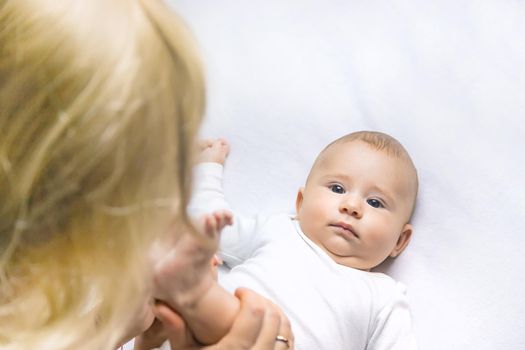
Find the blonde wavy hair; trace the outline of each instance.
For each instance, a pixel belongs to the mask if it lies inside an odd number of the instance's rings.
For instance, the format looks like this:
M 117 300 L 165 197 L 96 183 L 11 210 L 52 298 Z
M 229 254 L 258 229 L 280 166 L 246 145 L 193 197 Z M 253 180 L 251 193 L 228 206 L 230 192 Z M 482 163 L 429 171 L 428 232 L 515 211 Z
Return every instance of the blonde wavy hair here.
M 185 209 L 189 197 L 191 152 L 204 107 L 204 86 L 201 67 L 190 36 L 180 19 L 160 0 L 0 0 L 0 349 L 115 349 L 143 306 L 149 283 L 148 251 L 153 242 L 163 239 L 174 224 L 187 221 Z

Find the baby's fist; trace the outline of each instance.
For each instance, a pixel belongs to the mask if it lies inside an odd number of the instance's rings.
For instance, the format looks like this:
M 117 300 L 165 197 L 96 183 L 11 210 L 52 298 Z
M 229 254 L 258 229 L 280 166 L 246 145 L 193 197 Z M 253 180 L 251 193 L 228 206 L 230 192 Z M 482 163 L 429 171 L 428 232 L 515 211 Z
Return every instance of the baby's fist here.
M 219 138 L 220 139 L 206 139 L 199 142 L 199 151 L 200 151 L 198 159 L 199 162 L 213 162 L 221 164 L 224 164 L 225 161 L 230 149 L 230 147 L 227 141 Z

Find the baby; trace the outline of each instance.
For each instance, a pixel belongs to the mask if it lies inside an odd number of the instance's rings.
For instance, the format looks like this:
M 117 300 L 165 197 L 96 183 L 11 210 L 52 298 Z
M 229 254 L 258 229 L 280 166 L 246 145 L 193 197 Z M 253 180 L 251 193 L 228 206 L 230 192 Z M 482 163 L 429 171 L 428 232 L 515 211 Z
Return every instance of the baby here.
M 230 292 L 239 287 L 248 287 L 260 293 L 279 305 L 290 319 L 295 336 L 295 349 L 327 350 L 350 349 L 362 350 L 393 349 L 405 350 L 416 349 L 409 310 L 404 286 L 384 274 L 369 271 L 389 257 L 397 257 L 406 247 L 412 236 L 411 216 L 414 209 L 418 187 L 417 172 L 407 152 L 400 143 L 389 135 L 377 132 L 360 131 L 346 135 L 329 144 L 319 155 L 313 165 L 304 187 L 299 189 L 296 201 L 296 214 L 261 215 L 251 218 L 242 217 L 233 212 L 233 224 L 224 228 L 220 240 L 220 256 L 229 270 L 220 276 L 220 284 Z M 196 186 L 190 210 L 194 214 L 208 213 L 215 210 L 230 210 L 222 191 L 222 170 L 230 146 L 223 140 L 206 141 L 201 150 L 201 161 L 196 170 Z M 290 345 L 288 341 L 276 337 L 277 344 Z

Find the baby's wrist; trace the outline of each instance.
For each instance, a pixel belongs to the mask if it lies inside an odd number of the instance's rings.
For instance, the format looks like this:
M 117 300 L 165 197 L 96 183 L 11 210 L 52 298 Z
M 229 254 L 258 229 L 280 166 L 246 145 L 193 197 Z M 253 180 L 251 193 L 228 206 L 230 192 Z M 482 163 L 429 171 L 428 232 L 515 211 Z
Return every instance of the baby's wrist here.
M 190 314 L 197 310 L 199 305 L 205 296 L 213 286 L 216 282 L 210 269 L 210 273 L 203 276 L 199 283 L 187 288 L 177 290 L 170 292 L 170 298 L 169 302 L 173 308 L 180 312 L 181 314 L 186 315 Z
M 224 165 L 225 161 L 224 160 L 222 161 L 218 160 L 202 159 L 204 160 L 200 159 L 199 159 L 198 163 L 212 163 L 217 164 Z
M 224 165 L 227 155 L 227 153 L 222 154 L 224 153 L 211 152 L 206 150 L 202 152 L 201 152 L 198 158 L 198 161 L 202 163 L 205 162 L 209 162 L 218 163 L 222 165 Z

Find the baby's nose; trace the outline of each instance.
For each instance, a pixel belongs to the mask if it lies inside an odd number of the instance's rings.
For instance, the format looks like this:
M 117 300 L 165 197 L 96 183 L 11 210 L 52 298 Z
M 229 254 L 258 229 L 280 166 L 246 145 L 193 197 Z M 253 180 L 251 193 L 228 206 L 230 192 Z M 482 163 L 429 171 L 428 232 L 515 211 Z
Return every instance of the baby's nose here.
M 358 198 L 355 198 L 355 196 L 349 196 L 347 197 L 341 201 L 340 210 L 342 212 L 348 215 L 358 218 L 362 217 L 362 208 L 361 203 Z

